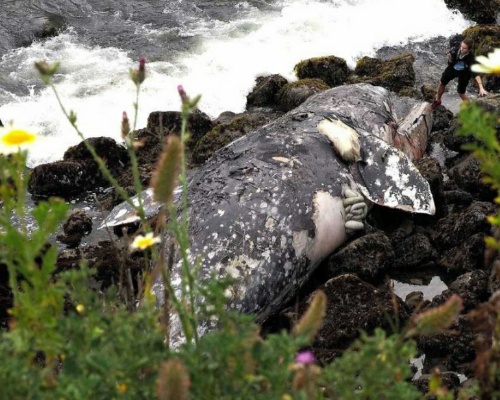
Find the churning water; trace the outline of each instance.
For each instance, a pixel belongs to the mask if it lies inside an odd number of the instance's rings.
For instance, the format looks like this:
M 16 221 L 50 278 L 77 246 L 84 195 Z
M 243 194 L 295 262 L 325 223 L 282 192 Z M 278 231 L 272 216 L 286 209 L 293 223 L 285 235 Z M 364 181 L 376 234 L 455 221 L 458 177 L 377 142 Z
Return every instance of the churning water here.
M 61 72 L 56 78 L 57 88 L 66 107 L 77 112 L 79 126 L 86 136 L 109 136 L 119 140 L 121 115 L 124 110 L 132 117 L 135 88 L 128 76 L 129 69 L 135 67 L 139 56 L 147 57 L 147 78 L 142 87 L 137 128 L 144 127 L 150 111 L 178 110 L 180 106 L 176 88 L 181 83 L 190 95 L 202 94 L 200 109 L 214 118 L 223 111 L 241 112 L 245 109 L 246 96 L 253 86 L 256 77 L 263 74 L 279 73 L 291 80 L 295 79 L 292 68 L 300 60 L 314 56 L 334 55 L 344 58 L 352 68 L 360 56 L 373 55 L 378 48 L 419 42 L 459 32 L 471 25 L 460 13 L 448 10 L 443 0 L 363 0 L 204 1 L 200 0 L 116 1 L 91 0 L 76 2 L 69 0 L 31 2 L 32 9 L 24 13 L 9 0 L 0 0 L 0 32 L 11 32 L 0 44 L 6 50 L 0 61 L 0 119 L 31 129 L 44 137 L 37 148 L 30 154 L 30 166 L 60 159 L 67 148 L 80 141 L 60 111 L 53 93 L 43 85 L 33 67 L 35 60 L 61 61 Z M 57 16 L 65 19 L 65 28 L 59 36 L 20 47 L 21 35 L 35 23 L 29 11 L 44 18 Z M 20 30 L 12 33 L 15 26 L 21 26 Z

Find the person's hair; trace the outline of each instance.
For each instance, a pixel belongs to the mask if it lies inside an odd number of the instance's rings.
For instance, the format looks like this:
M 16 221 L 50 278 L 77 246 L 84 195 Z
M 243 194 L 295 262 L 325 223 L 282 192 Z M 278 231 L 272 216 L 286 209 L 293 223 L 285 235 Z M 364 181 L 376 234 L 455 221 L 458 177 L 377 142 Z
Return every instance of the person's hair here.
M 472 40 L 469 38 L 464 38 L 462 42 L 467 45 L 467 46 L 470 52 L 471 49 L 472 51 L 473 44 Z

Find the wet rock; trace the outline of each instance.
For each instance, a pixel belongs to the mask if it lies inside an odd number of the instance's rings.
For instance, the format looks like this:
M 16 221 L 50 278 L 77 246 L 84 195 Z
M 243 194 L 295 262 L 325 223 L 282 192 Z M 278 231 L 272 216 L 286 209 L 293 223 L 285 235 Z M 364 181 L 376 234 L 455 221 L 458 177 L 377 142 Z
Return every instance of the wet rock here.
M 56 36 L 63 30 L 67 27 L 67 22 L 63 16 L 52 14 L 48 14 L 50 15 L 37 17 L 32 19 L 31 21 L 33 32 L 33 36 L 38 39 L 44 39 Z
M 152 113 L 148 116 L 147 127 L 150 131 L 158 136 L 161 142 L 169 133 L 180 134 L 182 123 L 182 119 L 181 112 L 173 111 L 157 111 Z M 194 148 L 200 139 L 213 128 L 213 123 L 207 114 L 199 110 L 195 110 L 189 117 L 187 123 L 187 129 L 190 134 L 190 139 L 188 145 L 189 148 Z
M 32 171 L 28 185 L 28 190 L 33 196 L 45 198 L 51 196 L 58 196 L 66 199 L 70 199 L 89 190 L 94 190 L 99 187 L 107 187 L 111 185 L 101 172 L 97 164 L 83 142 L 81 143 L 68 149 L 65 153 L 62 161 L 38 165 Z M 122 146 L 117 144 L 112 138 L 99 137 L 85 140 L 94 147 L 97 154 L 105 163 L 112 175 L 116 177 L 123 172 L 129 161 L 126 149 Z
M 10 318 L 8 311 L 13 305 L 13 294 L 10 288 L 9 283 L 9 276 L 6 264 L 0 264 L 0 329 L 6 329 L 8 326 L 8 322 Z
M 301 104 L 308 98 L 314 94 L 330 88 L 326 83 L 319 79 L 303 79 L 285 85 L 278 94 L 278 106 L 280 110 L 287 112 L 297 107 Z
M 493 201 L 496 194 L 494 190 L 488 185 L 484 183 L 484 178 L 485 174 L 481 171 L 481 167 L 478 159 L 471 154 L 462 161 L 448 171 L 450 177 L 454 179 L 460 189 L 475 195 L 481 200 L 488 201 Z
M 129 162 L 129 158 L 128 153 L 124 146 L 117 144 L 114 139 L 106 137 L 98 137 L 94 138 L 89 138 L 75 146 L 70 147 L 64 154 L 63 159 L 65 161 L 70 161 L 95 164 L 94 158 L 84 143 L 86 142 L 91 145 L 94 149 L 97 155 L 104 160 L 108 169 L 113 172 L 121 171 Z
M 488 274 L 482 270 L 477 270 L 468 272 L 460 276 L 449 285 L 449 290 L 457 294 L 462 298 L 465 312 L 475 307 L 480 303 L 488 299 L 487 287 L 488 279 Z
M 480 233 L 473 235 L 469 238 L 461 245 L 450 249 L 444 252 L 438 263 L 438 265 L 446 269 L 447 272 L 454 273 L 461 273 L 470 271 L 474 271 L 478 269 L 484 268 L 484 256 L 485 244 L 484 240 L 486 235 L 483 233 Z
M 500 291 L 500 257 L 497 257 L 492 264 L 492 266 L 490 274 L 488 278 L 488 294 L 491 296 L 496 292 Z
M 358 83 L 362 82 L 369 83 L 376 86 L 381 86 L 400 94 L 403 89 L 414 91 L 415 83 L 415 72 L 413 66 L 415 58 L 411 53 L 406 53 L 401 55 L 393 57 L 387 60 L 383 60 L 369 57 L 362 57 L 358 62 L 354 71 L 354 75 L 349 78 L 349 83 Z
M 52 163 L 42 164 L 35 167 L 31 173 L 28 185 L 28 191 L 34 196 L 44 198 L 52 196 L 58 196 L 67 199 L 77 196 L 83 193 L 84 191 L 103 184 L 104 182 L 95 164 L 90 165 L 78 162 L 68 161 L 58 161 Z
M 325 57 L 319 57 L 301 61 L 301 62 L 294 66 L 294 70 L 299 79 L 316 78 L 321 80 L 331 87 L 339 86 L 345 83 L 347 78 L 351 72 L 345 60 L 341 58 L 333 56 L 327 56 Z
M 455 212 L 446 217 L 441 219 L 434 224 L 430 231 L 431 238 L 436 246 L 443 251 L 460 245 L 466 241 L 475 234 L 480 233 L 489 233 L 491 229 L 491 225 L 487 222 L 487 216 L 492 214 L 496 209 L 495 204 L 484 202 L 475 202 L 466 209 Z
M 352 241 L 338 251 L 327 260 L 322 268 L 327 268 L 329 278 L 344 273 L 356 274 L 362 279 L 373 279 L 382 276 L 393 264 L 395 260 L 394 253 L 389 238 L 382 232 L 378 232 L 365 235 Z
M 500 95 L 496 94 L 497 95 L 489 95 L 488 97 L 477 99 L 476 104 L 481 107 L 484 111 L 500 115 Z M 497 123 L 496 129 L 500 128 L 500 123 Z M 491 89 L 489 90 L 495 90 L 500 89 L 500 87 L 497 88 Z M 497 76 L 496 78 L 500 78 L 500 77 Z
M 330 280 L 319 289 L 324 291 L 327 297 L 327 308 L 324 322 L 316 337 L 313 347 L 325 353 L 337 349 L 345 349 L 358 337 L 361 330 L 372 333 L 376 327 L 390 329 L 390 320 L 397 318 L 403 326 L 409 315 L 406 306 L 399 298 L 395 299 L 390 289 L 386 287 L 376 288 L 351 274 L 345 274 Z M 299 306 L 299 315 L 307 309 L 307 302 L 303 301 Z M 395 300 L 398 304 L 396 313 L 394 307 Z
M 89 235 L 92 230 L 92 221 L 90 217 L 82 210 L 74 210 L 63 225 L 63 235 L 58 235 L 57 239 L 64 244 L 65 244 L 70 248 L 74 248 L 80 245 L 81 241 L 85 236 Z
M 457 118 L 453 118 L 450 122 L 449 127 L 443 140 L 444 145 L 450 149 L 457 152 L 461 154 L 469 154 L 469 150 L 464 150 L 464 145 L 475 142 L 475 139 L 470 136 L 462 137 L 464 136 L 457 136 L 457 133 L 460 127 L 460 124 Z
M 426 355 L 426 359 L 424 363 L 424 372 L 431 372 L 437 365 L 441 364 L 446 366 L 448 370 L 456 370 L 459 365 L 472 362 L 475 358 L 476 353 L 473 344 L 474 341 L 477 336 L 474 325 L 467 317 L 462 315 L 451 325 L 449 333 L 438 334 L 420 337 L 418 340 L 419 349 L 423 351 Z M 448 294 L 439 296 L 442 301 L 452 293 L 447 290 Z M 436 297 L 431 303 L 430 307 L 436 307 Z
M 208 133 L 201 139 L 193 151 L 192 157 L 192 161 L 197 164 L 202 164 L 207 160 L 219 149 L 225 146 L 238 138 L 243 136 L 252 131 L 268 123 L 277 118 L 280 114 L 273 113 L 251 112 L 247 112 L 236 116 L 228 122 L 218 124 Z
M 393 244 L 395 255 L 395 268 L 399 269 L 410 270 L 415 268 L 428 266 L 434 264 L 438 256 L 437 252 L 432 245 L 428 237 L 423 232 L 419 232 L 404 239 L 396 241 L 393 240 Z
M 449 110 L 443 106 L 438 106 L 433 112 L 433 121 L 432 132 L 443 130 L 448 128 L 453 117 L 453 113 Z
M 274 75 L 257 77 L 255 86 L 247 96 L 246 109 L 250 109 L 253 107 L 261 107 L 276 106 L 277 100 L 277 96 L 282 87 L 288 83 L 287 79 L 278 74 L 274 74 Z

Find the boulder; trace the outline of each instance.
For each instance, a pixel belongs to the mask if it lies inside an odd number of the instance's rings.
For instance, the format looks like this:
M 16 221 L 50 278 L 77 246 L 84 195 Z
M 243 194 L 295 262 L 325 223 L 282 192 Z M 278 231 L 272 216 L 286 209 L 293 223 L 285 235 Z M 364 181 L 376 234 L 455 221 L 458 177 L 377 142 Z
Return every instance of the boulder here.
M 324 81 L 314 78 L 309 79 L 303 79 L 284 85 L 278 94 L 278 106 L 280 110 L 287 112 L 297 107 L 312 95 L 328 89 L 330 88 Z
M 83 237 L 89 235 L 92 230 L 92 221 L 90 217 L 82 210 L 74 210 L 63 225 L 63 230 L 64 234 L 58 235 L 57 239 L 68 246 L 68 248 L 74 248 L 79 246 Z
M 457 184 L 459 188 L 476 196 L 480 199 L 486 201 L 493 201 L 496 195 L 495 191 L 488 185 L 484 181 L 485 174 L 481 170 L 480 162 L 471 154 L 462 161 L 448 171 L 449 175 Z
M 410 270 L 423 267 L 434 264 L 437 259 L 438 255 L 437 251 L 431 243 L 428 237 L 422 232 L 416 232 L 416 233 L 403 239 L 397 240 L 393 240 L 393 244 L 395 255 L 395 267 L 399 269 Z
M 364 56 L 358 61 L 354 71 L 354 75 L 349 78 L 349 82 L 354 83 L 358 83 L 362 82 L 369 83 L 376 86 L 380 86 L 403 95 L 412 94 L 415 86 L 415 72 L 413 66 L 415 59 L 412 53 L 406 53 L 391 58 L 387 60 L 383 60 Z
M 218 124 L 198 142 L 193 151 L 192 158 L 193 163 L 198 164 L 202 164 L 207 160 L 219 149 L 225 146 L 238 138 L 243 136 L 252 131 L 268 123 L 277 118 L 279 114 L 273 113 L 251 112 L 248 112 L 238 115 L 226 122 Z
M 278 74 L 274 74 L 274 75 L 257 77 L 255 86 L 247 96 L 246 109 L 250 109 L 254 107 L 275 107 L 277 102 L 277 96 L 279 92 L 288 82 L 285 78 Z
M 496 48 L 500 48 L 500 25 L 476 25 L 465 30 L 462 34 L 466 37 L 470 38 L 473 42 L 473 48 L 475 56 L 481 55 L 485 56 Z M 467 0 L 461 0 L 465 3 L 469 3 L 471 8 L 476 8 L 477 2 L 471 3 Z M 491 0 L 481 0 L 483 1 L 487 1 L 494 4 Z M 494 18 L 494 12 L 489 16 Z
M 468 311 L 479 305 L 479 304 L 488 300 L 488 293 L 487 289 L 488 279 L 488 274 L 482 270 L 473 270 L 475 271 L 468 272 L 460 276 L 454 281 L 449 286 L 450 291 L 459 295 L 463 301 L 464 311 Z
M 451 9 L 456 9 L 466 16 L 466 17 L 479 24 L 494 24 L 496 21 L 496 15 L 500 7 L 498 0 L 477 0 L 473 2 L 466 0 L 445 0 L 445 4 Z
M 495 212 L 496 208 L 494 204 L 486 202 L 475 202 L 466 209 L 453 213 L 446 217 L 441 219 L 434 224 L 430 230 L 431 238 L 439 250 L 443 251 L 458 246 L 467 241 L 475 234 L 480 233 L 490 234 L 491 226 L 487 221 L 487 217 Z
M 181 134 L 182 116 L 181 112 L 175 111 L 158 111 L 150 113 L 147 123 L 148 129 L 159 137 L 160 141 L 170 133 Z M 191 136 L 187 147 L 194 148 L 200 139 L 213 128 L 213 123 L 207 114 L 199 110 L 196 110 L 188 116 L 187 129 L 190 135 Z
M 446 272 L 454 274 L 459 273 L 474 271 L 478 269 L 484 268 L 484 258 L 485 244 L 484 240 L 486 236 L 484 233 L 477 233 L 470 237 L 460 245 L 452 248 L 443 252 L 438 262 L 438 265 L 446 270 Z
M 395 259 L 394 251 L 391 245 L 389 238 L 382 232 L 376 232 L 361 237 L 350 242 L 330 257 L 328 259 L 321 268 L 327 268 L 329 278 L 342 274 L 349 273 L 357 275 L 362 279 L 373 279 L 385 275 L 388 269 L 393 266 Z
M 377 288 L 363 281 L 351 274 L 346 274 L 334 278 L 325 283 L 320 289 L 324 291 L 327 297 L 327 306 L 325 318 L 313 344 L 314 352 L 324 359 L 321 361 L 328 361 L 329 355 L 339 349 L 346 349 L 353 341 L 359 337 L 360 331 L 371 333 L 378 327 L 391 330 L 391 320 L 397 319 L 402 326 L 409 316 L 407 308 L 402 300 L 394 296 L 390 288 L 385 286 Z M 298 307 L 299 316 L 307 309 L 308 301 L 302 301 Z
M 351 72 L 345 60 L 341 58 L 333 56 L 327 56 L 325 57 L 320 57 L 304 60 L 295 65 L 294 70 L 299 79 L 316 78 L 321 80 L 331 87 L 339 86 L 345 83 Z

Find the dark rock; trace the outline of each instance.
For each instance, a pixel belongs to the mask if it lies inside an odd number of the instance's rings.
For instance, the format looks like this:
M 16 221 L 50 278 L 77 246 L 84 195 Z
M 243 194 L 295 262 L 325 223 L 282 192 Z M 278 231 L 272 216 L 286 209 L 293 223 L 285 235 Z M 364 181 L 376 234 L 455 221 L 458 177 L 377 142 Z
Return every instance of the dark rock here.
M 476 194 L 480 200 L 489 201 L 493 201 L 496 195 L 495 191 L 488 185 L 484 183 L 484 178 L 485 174 L 481 171 L 480 163 L 475 156 L 471 154 L 462 161 L 448 171 L 450 177 L 454 179 L 460 189 L 461 189 L 472 194 Z
M 41 197 L 58 196 L 67 199 L 80 195 L 84 192 L 102 186 L 107 187 L 111 185 L 101 172 L 97 164 L 83 142 L 68 149 L 65 153 L 62 161 L 38 165 L 32 171 L 28 185 L 29 192 L 34 196 Z M 85 140 L 93 146 L 98 156 L 104 161 L 111 174 L 116 177 L 122 172 L 129 161 L 126 149 L 116 143 L 112 138 L 98 137 Z
M 114 172 L 122 170 L 129 162 L 129 158 L 128 153 L 124 146 L 117 144 L 114 139 L 106 137 L 97 137 L 93 138 L 89 138 L 75 146 L 70 147 L 64 154 L 63 159 L 64 161 L 85 162 L 95 163 L 93 156 L 87 148 L 85 142 L 91 145 L 94 149 L 97 155 L 103 159 L 108 169 Z
M 468 272 L 460 276 L 453 282 L 449 285 L 449 290 L 457 294 L 462 298 L 465 312 L 475 307 L 480 303 L 488 299 L 487 289 L 488 275 L 484 270 L 476 270 L 474 271 Z
M 57 238 L 59 241 L 65 244 L 70 248 L 74 248 L 80 245 L 81 241 L 85 236 L 89 235 L 92 230 L 92 221 L 90 217 L 82 210 L 74 210 L 70 215 L 65 223 L 64 222 L 63 229 L 64 235 L 58 235 Z
M 207 134 L 201 139 L 193 151 L 192 157 L 192 161 L 197 164 L 202 164 L 207 160 L 219 149 L 225 146 L 238 138 L 243 136 L 257 128 L 266 124 L 277 118 L 278 114 L 273 113 L 247 112 L 236 116 L 228 122 L 218 124 Z
M 463 146 L 467 144 L 475 142 L 475 139 L 471 136 L 457 136 L 457 133 L 460 127 L 460 124 L 457 118 L 453 118 L 450 122 L 449 127 L 444 138 L 443 142 L 445 146 L 454 151 L 458 152 L 462 154 L 468 154 L 469 152 L 468 150 L 464 150 Z
M 449 190 L 444 192 L 444 199 L 446 204 L 451 205 L 449 204 L 454 204 L 462 206 L 468 206 L 473 202 L 473 198 L 472 195 L 462 190 Z
M 257 107 L 276 106 L 277 100 L 277 96 L 282 87 L 288 83 L 287 79 L 277 74 L 274 75 L 257 77 L 255 86 L 247 96 L 246 108 L 249 109 L 253 107 Z
M 86 190 L 104 184 L 103 178 L 100 174 L 96 165 L 70 161 L 60 161 L 51 163 L 38 165 L 32 171 L 28 185 L 28 190 L 33 196 L 42 197 L 58 196 L 67 199 L 81 194 Z
M 9 283 L 9 277 L 8 270 L 6 265 L 0 262 L 0 329 L 7 329 L 8 325 L 8 322 L 11 317 L 8 311 L 13 305 L 13 294 L 10 288 Z
M 426 354 L 425 371 L 431 371 L 435 368 L 437 363 L 442 363 L 455 370 L 457 365 L 473 361 L 476 354 L 473 343 L 477 336 L 474 324 L 465 316 L 461 316 L 451 325 L 449 333 L 443 333 L 420 337 L 418 340 L 419 348 Z M 430 307 L 436 307 L 436 297 L 431 303 Z M 444 299 L 451 294 L 446 295 L 440 295 Z
M 436 246 L 441 250 L 446 250 L 460 245 L 466 241 L 475 234 L 480 233 L 489 233 L 491 229 L 491 225 L 487 222 L 487 217 L 497 210 L 494 204 L 485 202 L 475 202 L 465 210 L 459 211 L 437 221 L 430 231 L 431 238 Z
M 349 83 L 358 83 L 362 82 L 369 83 L 376 86 L 381 86 L 397 93 L 405 89 L 414 91 L 415 81 L 415 72 L 413 66 L 415 58 L 411 53 L 406 53 L 386 60 L 382 60 L 368 57 L 364 57 L 359 60 L 354 71 L 354 75 L 349 78 Z
M 67 27 L 67 22 L 63 16 L 52 14 L 48 14 L 47 16 L 34 18 L 31 22 L 33 31 L 33 36 L 38 39 L 44 39 L 57 36 L 59 33 Z
M 482 98 L 477 99 L 475 104 L 481 107 L 484 111 L 498 115 L 500 115 L 500 95 L 496 94 L 498 95 L 489 95 L 488 97 Z M 497 123 L 496 128 L 499 129 L 500 127 L 500 123 Z
M 455 247 L 445 251 L 437 264 L 446 269 L 447 272 L 456 273 L 461 273 L 484 268 L 484 259 L 485 241 L 484 243 L 485 233 L 480 233 L 473 235 L 469 238 L 460 246 Z
M 410 311 L 410 312 L 414 312 L 417 309 L 423 304 L 424 300 L 424 296 L 422 292 L 420 291 L 415 291 L 408 294 L 407 295 L 405 299 L 405 303 L 408 307 Z
M 394 264 L 394 253 L 389 238 L 382 232 L 379 232 L 366 235 L 352 241 L 328 258 L 323 268 L 327 268 L 329 278 L 344 273 L 350 273 L 358 275 L 362 279 L 373 279 L 381 276 Z
M 88 267 L 96 270 L 96 274 L 92 277 L 95 281 L 92 286 L 96 289 L 103 289 L 107 288 L 112 284 L 118 285 L 121 279 L 125 283 L 125 272 L 129 270 L 133 281 L 134 289 L 138 290 L 137 284 L 139 275 L 143 270 L 145 265 L 145 259 L 138 253 L 129 254 L 128 249 L 124 250 L 119 248 L 116 242 L 103 241 L 95 245 L 87 246 L 82 248 L 62 250 L 59 254 L 56 263 L 56 274 L 64 271 L 78 268 L 83 261 L 87 262 Z
M 325 319 L 316 337 L 313 347 L 319 349 L 345 349 L 358 337 L 361 330 L 370 333 L 377 327 L 390 330 L 390 320 L 396 318 L 402 325 L 409 317 L 405 304 L 400 299 L 395 297 L 389 287 L 376 288 L 351 274 L 345 274 L 330 280 L 319 289 L 324 291 L 327 297 L 327 307 Z M 307 302 L 303 301 L 299 306 L 299 315 L 307 309 Z M 397 311 L 394 310 L 397 301 Z
M 159 137 L 159 141 L 162 141 L 169 133 L 180 134 L 182 123 L 182 119 L 181 112 L 173 111 L 158 111 L 150 113 L 147 123 L 148 129 Z M 188 116 L 187 129 L 190 135 L 190 139 L 188 145 L 190 148 L 194 148 L 200 139 L 213 128 L 213 123 L 207 114 L 199 110 L 196 110 Z
M 299 79 L 315 78 L 320 79 L 331 87 L 339 86 L 345 83 L 347 78 L 351 72 L 345 60 L 341 58 L 333 56 L 327 56 L 325 57 L 319 57 L 301 61 L 301 62 L 294 66 L 294 70 Z
M 457 392 L 460 385 L 460 380 L 456 373 L 449 371 L 439 373 L 441 379 L 442 385 L 449 390 L 453 392 Z M 424 374 L 414 381 L 414 383 L 419 391 L 426 394 L 429 390 L 429 383 L 433 376 L 432 374 Z
M 496 91 L 494 92 L 496 92 L 500 91 L 500 76 L 496 75 L 486 75 L 484 76 L 483 77 L 483 85 L 486 90 L 490 92 Z
M 453 113 L 449 110 L 442 106 L 438 106 L 433 112 L 433 121 L 432 132 L 443 130 L 449 128 L 450 123 L 453 118 Z
M 424 266 L 432 265 L 437 259 L 438 255 L 427 236 L 423 233 L 417 233 L 397 242 L 393 241 L 393 245 L 396 258 L 395 259 L 395 268 L 408 270 Z
M 285 85 L 280 91 L 278 95 L 278 106 L 280 110 L 287 112 L 297 107 L 312 95 L 328 89 L 329 87 L 326 83 L 319 79 L 303 79 Z

